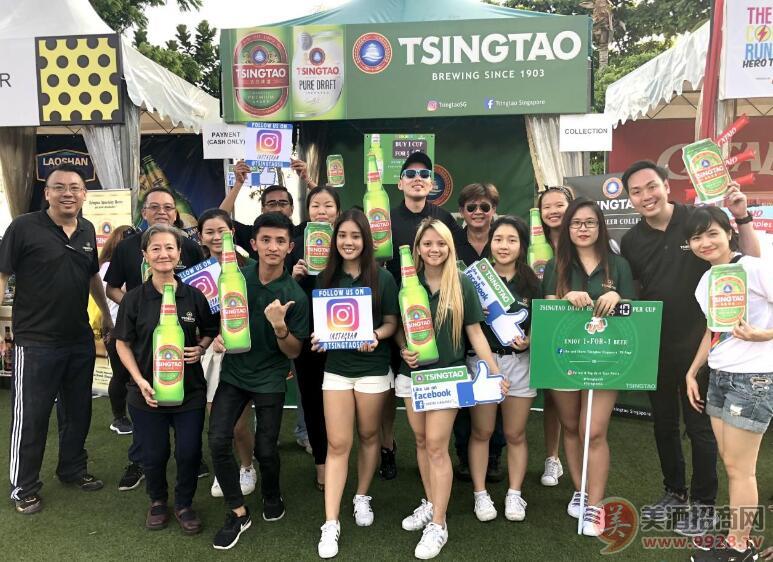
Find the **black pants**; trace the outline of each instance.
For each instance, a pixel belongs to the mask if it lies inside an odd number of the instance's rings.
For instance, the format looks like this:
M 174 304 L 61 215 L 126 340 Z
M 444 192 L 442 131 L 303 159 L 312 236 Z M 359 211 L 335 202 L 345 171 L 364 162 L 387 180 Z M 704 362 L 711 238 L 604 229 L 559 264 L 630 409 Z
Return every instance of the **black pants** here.
M 453 428 L 455 449 L 460 462 L 464 464 L 468 464 L 468 447 L 472 429 L 469 408 L 461 408 L 456 417 Z M 503 431 L 503 424 L 501 411 L 498 407 L 494 431 L 490 440 L 489 459 L 499 459 L 506 442 Z
M 92 402 L 91 394 L 95 354 L 94 341 L 62 346 L 37 345 L 27 346 L 16 345 L 15 351 L 11 398 L 10 479 L 12 499 L 18 500 L 38 492 L 42 486 L 39 477 L 47 439 L 50 414 L 56 398 L 59 432 L 59 454 L 56 472 L 59 479 L 64 482 L 75 481 L 86 473 L 87 453 L 84 446 L 91 422 Z
M 234 509 L 245 504 L 239 481 L 239 466 L 234 458 L 233 449 L 234 426 L 248 402 L 252 399 L 255 409 L 256 424 L 254 454 L 258 462 L 261 476 L 261 491 L 264 499 L 275 500 L 280 497 L 280 460 L 277 443 L 281 425 L 285 393 L 254 393 L 229 384 L 221 379 L 214 397 L 210 413 L 209 430 L 209 444 L 214 471 L 223 493 L 228 508 Z
M 682 449 L 680 425 L 680 405 L 687 435 L 690 439 L 692 452 L 692 476 L 689 494 L 692 499 L 707 503 L 715 503 L 718 485 L 716 466 L 717 460 L 717 446 L 708 415 L 694 410 L 689 403 L 684 384 L 685 375 L 692 361 L 694 354 L 682 351 L 675 351 L 661 346 L 657 390 L 649 393 L 653 417 L 655 439 L 664 480 L 664 485 L 668 490 L 683 494 L 687 492 L 685 469 L 685 461 Z M 698 376 L 701 395 L 705 398 L 708 385 L 708 368 L 703 368 Z
M 202 451 L 202 434 L 205 416 L 205 407 L 177 413 L 168 413 L 160 411 L 149 411 L 130 406 L 129 407 L 134 425 L 134 431 L 141 434 L 143 446 L 141 454 L 141 461 L 146 478 L 146 489 L 151 502 L 159 501 L 168 502 L 167 466 L 170 455 L 170 429 L 174 430 L 175 457 L 177 474 L 175 489 L 175 510 L 190 507 L 197 488 L 198 474 Z
M 324 371 L 325 355 L 311 351 L 309 342 L 305 339 L 303 349 L 299 357 L 295 359 L 295 370 L 300 393 L 308 437 L 313 453 L 315 464 L 320 465 L 325 464 L 327 453 L 327 437 L 324 414 L 322 386 Z
M 126 386 L 130 379 L 130 374 L 123 365 L 117 353 L 115 339 L 112 337 L 106 347 L 111 366 L 112 376 L 108 388 L 108 394 L 111 406 L 112 414 L 114 419 L 120 418 L 127 415 L 126 399 L 127 393 L 127 388 Z

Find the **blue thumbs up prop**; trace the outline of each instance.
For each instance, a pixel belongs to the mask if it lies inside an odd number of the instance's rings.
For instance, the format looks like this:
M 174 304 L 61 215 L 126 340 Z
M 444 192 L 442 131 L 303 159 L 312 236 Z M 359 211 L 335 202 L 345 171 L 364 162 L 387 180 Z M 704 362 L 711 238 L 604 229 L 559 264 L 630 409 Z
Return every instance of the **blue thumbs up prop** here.
M 488 305 L 488 313 L 486 319 L 486 323 L 490 326 L 502 345 L 509 346 L 513 341 L 517 337 L 525 338 L 525 333 L 521 326 L 528 318 L 529 314 L 528 309 L 521 309 L 514 313 L 506 313 L 499 301 L 495 300 Z

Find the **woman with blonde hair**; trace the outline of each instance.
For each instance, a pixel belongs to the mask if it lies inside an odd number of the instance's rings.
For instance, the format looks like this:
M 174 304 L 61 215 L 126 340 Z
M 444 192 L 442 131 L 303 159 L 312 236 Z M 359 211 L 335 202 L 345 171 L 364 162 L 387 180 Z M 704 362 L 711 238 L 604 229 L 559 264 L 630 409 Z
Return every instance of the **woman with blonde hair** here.
M 484 317 L 474 286 L 468 278 L 456 268 L 456 255 L 451 232 L 441 221 L 427 217 L 419 226 L 414 244 L 413 257 L 419 281 L 428 293 L 435 337 L 440 359 L 427 368 L 441 368 L 465 365 L 466 338 L 477 355 L 486 362 L 491 373 L 498 373 L 499 369 L 480 325 Z M 409 421 L 416 438 L 417 459 L 426 497 L 417 509 L 402 521 L 402 528 L 410 531 L 423 530 L 423 535 L 415 550 L 415 556 L 420 559 L 428 559 L 436 557 L 447 541 L 448 535 L 445 518 L 453 480 L 452 465 L 448 449 L 453 425 L 458 409 L 434 410 L 420 413 L 414 411 L 411 396 L 411 372 L 418 369 L 418 353 L 407 350 L 404 330 L 400 329 L 395 335 L 402 360 L 396 382 L 396 396 L 404 398 Z M 507 384 L 503 382 L 503 391 L 507 393 Z

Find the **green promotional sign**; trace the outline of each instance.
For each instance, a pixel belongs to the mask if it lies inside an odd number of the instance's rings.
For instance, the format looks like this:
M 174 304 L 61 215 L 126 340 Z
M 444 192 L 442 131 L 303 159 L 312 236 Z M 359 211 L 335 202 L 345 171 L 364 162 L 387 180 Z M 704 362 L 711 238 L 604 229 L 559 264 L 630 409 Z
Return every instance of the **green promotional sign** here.
M 396 185 L 400 178 L 400 172 L 402 165 L 407 157 L 414 152 L 420 151 L 426 153 L 434 163 L 435 141 L 435 135 L 417 133 L 393 134 L 383 133 L 381 134 L 364 134 L 363 168 L 365 172 L 363 181 L 367 184 L 367 162 L 368 154 L 372 152 L 376 155 L 381 179 L 383 184 Z
M 594 318 L 590 307 L 579 309 L 562 300 L 534 300 L 532 304 L 532 338 L 530 358 L 531 387 L 551 389 L 588 389 L 655 390 L 657 379 L 662 303 L 658 301 L 636 301 L 620 303 L 612 317 Z
M 224 117 L 227 122 L 350 119 L 544 113 L 586 113 L 590 106 L 590 19 L 584 16 L 541 17 L 354 25 L 317 25 L 222 30 L 220 44 Z

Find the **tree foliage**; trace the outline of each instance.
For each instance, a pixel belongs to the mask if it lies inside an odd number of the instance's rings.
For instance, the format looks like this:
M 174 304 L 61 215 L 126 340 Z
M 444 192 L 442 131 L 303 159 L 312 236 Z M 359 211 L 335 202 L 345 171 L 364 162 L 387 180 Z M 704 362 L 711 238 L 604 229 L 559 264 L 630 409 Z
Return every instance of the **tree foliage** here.
M 147 8 L 165 5 L 168 0 L 90 0 L 91 4 L 108 26 L 116 32 L 121 33 L 131 28 L 147 28 L 148 20 L 144 13 Z M 180 10 L 185 11 L 198 10 L 203 4 L 203 0 L 175 0 Z

